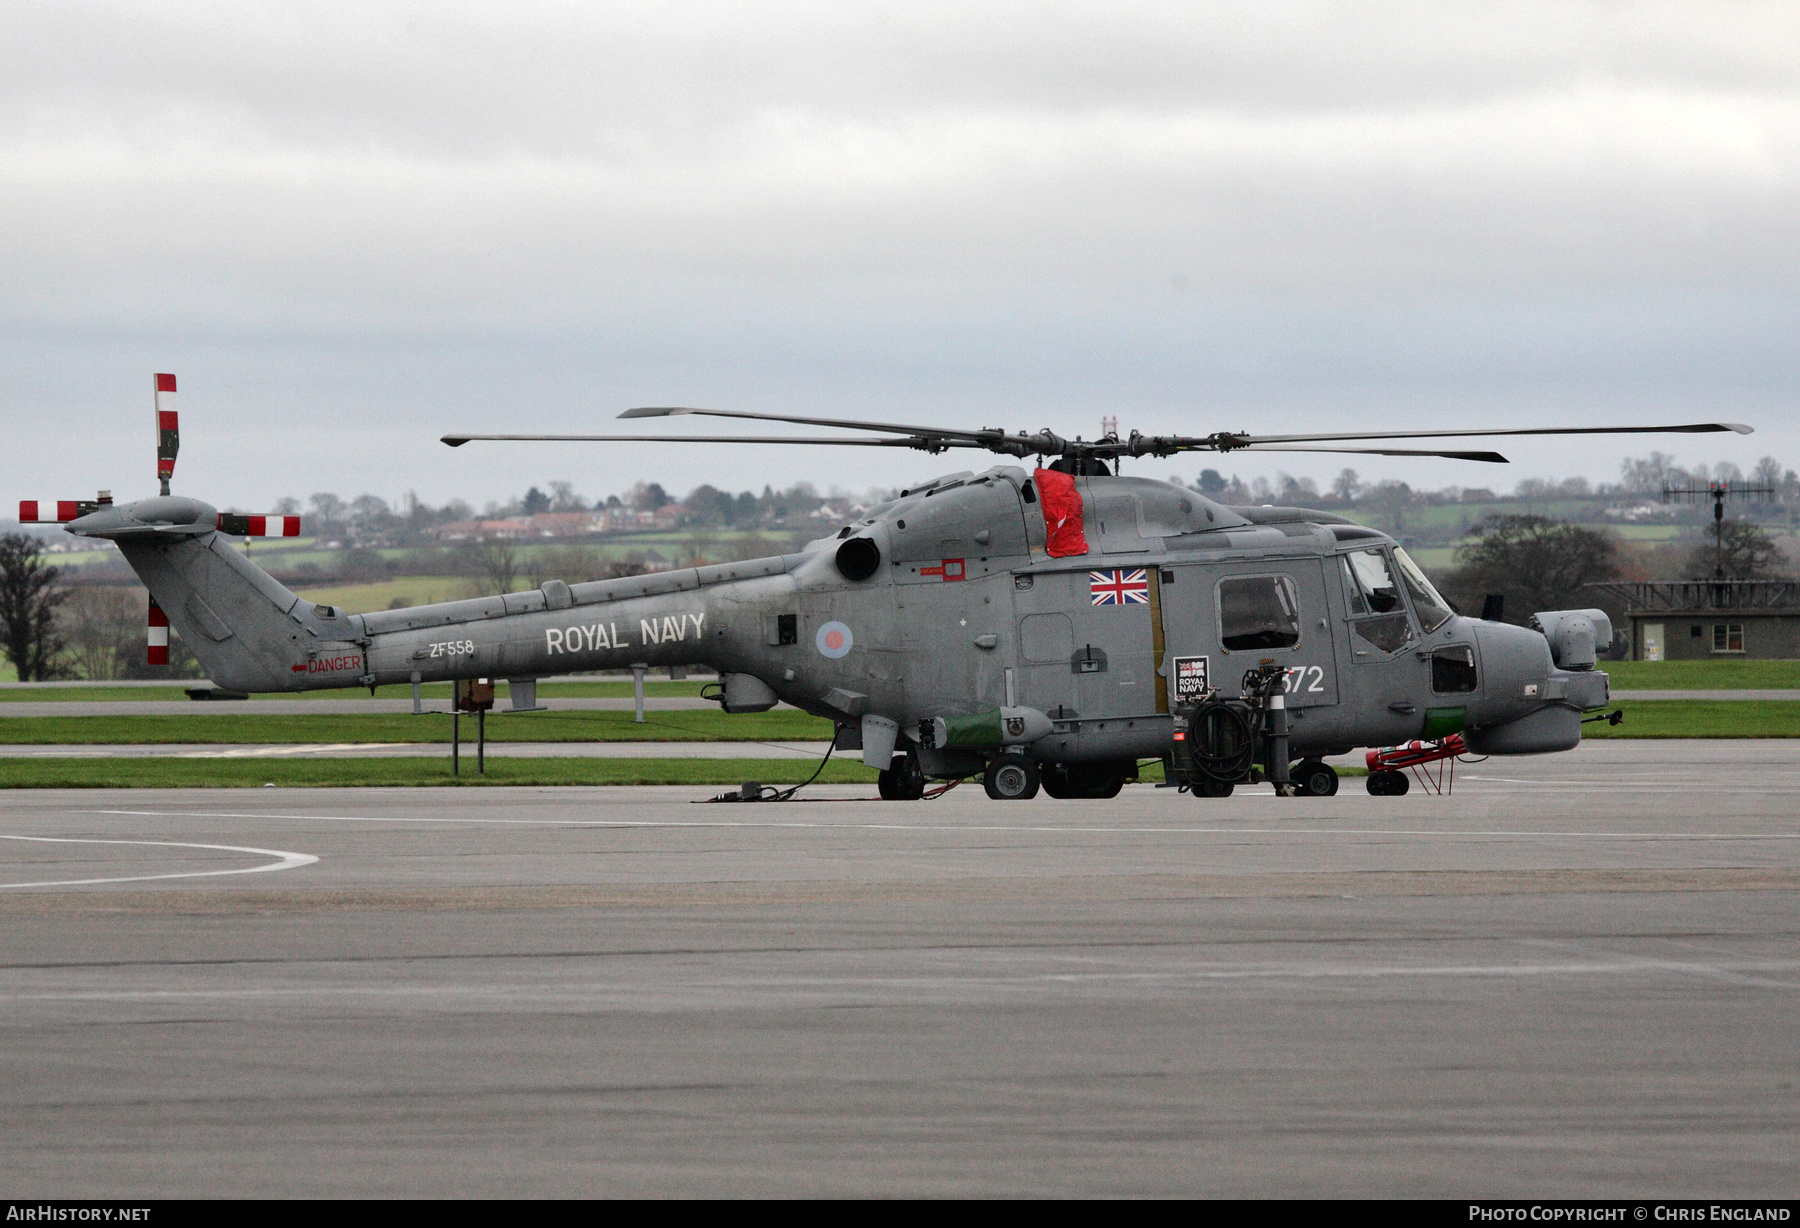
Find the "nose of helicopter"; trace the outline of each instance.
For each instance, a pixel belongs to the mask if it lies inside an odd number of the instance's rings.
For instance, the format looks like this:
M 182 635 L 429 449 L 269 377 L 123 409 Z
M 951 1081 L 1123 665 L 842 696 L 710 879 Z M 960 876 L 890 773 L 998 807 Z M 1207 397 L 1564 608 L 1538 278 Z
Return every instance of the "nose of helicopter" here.
M 1543 634 L 1530 628 L 1472 619 L 1487 679 L 1484 704 L 1470 714 L 1469 750 L 1479 754 L 1531 754 L 1570 749 L 1580 741 L 1581 712 L 1605 706 L 1609 697 L 1609 677 L 1599 669 L 1566 670 L 1556 667 L 1549 642 Z

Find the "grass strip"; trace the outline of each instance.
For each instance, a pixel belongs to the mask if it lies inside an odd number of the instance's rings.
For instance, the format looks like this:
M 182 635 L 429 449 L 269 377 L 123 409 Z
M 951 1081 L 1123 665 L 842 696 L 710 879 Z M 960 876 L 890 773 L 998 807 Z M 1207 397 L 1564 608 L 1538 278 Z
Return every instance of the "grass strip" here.
M 484 776 L 476 774 L 473 756 L 468 756 L 460 776 L 452 776 L 449 762 L 442 757 L 275 760 L 199 760 L 176 758 L 0 760 L 0 788 L 242 788 L 269 785 L 284 787 L 399 787 L 639 785 L 739 785 L 747 781 L 786 785 L 804 782 L 818 766 L 814 760 L 588 759 L 488 759 Z M 824 783 L 875 783 L 876 773 L 854 758 L 833 759 L 818 779 Z
M 1733 690 L 1800 689 L 1800 660 L 1747 660 L 1736 659 L 1650 662 L 1639 661 L 1601 662 L 1599 668 L 1608 673 L 1612 690 Z
M 194 715 L 61 716 L 0 718 L 0 744 L 127 744 L 131 743 L 272 744 L 363 742 L 408 743 L 449 743 L 452 719 L 446 714 L 261 715 L 218 712 L 209 705 Z M 632 711 L 571 711 L 489 716 L 486 727 L 489 742 L 564 742 L 823 741 L 832 738 L 832 723 L 793 709 L 737 715 L 701 710 L 647 713 L 645 724 L 635 723 Z M 466 715 L 460 724 L 465 745 L 475 742 L 476 719 Z
M 1599 722 L 1583 725 L 1584 738 L 1629 739 L 1731 739 L 1800 737 L 1800 701 L 1775 701 L 1646 700 L 1621 702 L 1613 705 L 1626 713 L 1618 727 Z
M 445 715 L 372 714 L 366 715 L 235 715 L 208 710 L 195 715 L 46 717 L 0 719 L 0 743 L 17 745 L 193 743 L 197 744 L 448 743 L 451 723 Z M 831 723 L 791 709 L 738 715 L 696 710 L 648 714 L 645 724 L 634 723 L 631 712 L 554 712 L 492 717 L 486 724 L 491 742 L 588 742 L 825 741 L 832 735 Z M 1626 715 L 1622 725 L 1586 724 L 1583 735 L 1593 738 L 1800 738 L 1800 701 L 1653 700 L 1621 702 Z M 464 744 L 474 742 L 473 718 L 463 721 Z

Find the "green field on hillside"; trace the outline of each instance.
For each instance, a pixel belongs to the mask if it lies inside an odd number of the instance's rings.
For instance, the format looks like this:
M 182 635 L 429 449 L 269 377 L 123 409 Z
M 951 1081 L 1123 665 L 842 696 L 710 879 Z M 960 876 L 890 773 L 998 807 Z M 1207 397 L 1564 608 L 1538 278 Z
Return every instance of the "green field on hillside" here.
M 372 583 L 295 586 L 294 591 L 307 602 L 334 606 L 347 613 L 358 614 L 391 609 L 397 602 L 409 607 L 459 600 L 477 595 L 471 578 L 455 576 L 404 576 Z

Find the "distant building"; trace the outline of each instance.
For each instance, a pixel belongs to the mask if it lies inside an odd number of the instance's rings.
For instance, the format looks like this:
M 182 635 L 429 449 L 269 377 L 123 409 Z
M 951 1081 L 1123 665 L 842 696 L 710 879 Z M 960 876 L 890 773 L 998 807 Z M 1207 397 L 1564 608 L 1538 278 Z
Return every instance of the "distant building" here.
M 1595 586 L 1626 602 L 1632 659 L 1647 661 L 1731 658 L 1768 659 L 1800 659 L 1800 581 L 1693 580 L 1670 582 L 1609 583 Z

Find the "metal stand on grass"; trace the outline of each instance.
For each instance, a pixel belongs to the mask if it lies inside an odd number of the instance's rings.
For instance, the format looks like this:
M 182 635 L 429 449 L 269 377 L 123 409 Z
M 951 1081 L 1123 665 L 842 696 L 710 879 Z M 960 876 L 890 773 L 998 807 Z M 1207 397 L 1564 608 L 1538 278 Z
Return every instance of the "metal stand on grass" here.
M 460 774 L 460 714 L 466 710 L 477 714 L 478 727 L 477 748 L 477 773 L 485 775 L 485 712 L 493 707 L 495 689 L 491 678 L 461 679 L 456 681 L 452 714 L 452 756 L 453 776 Z

